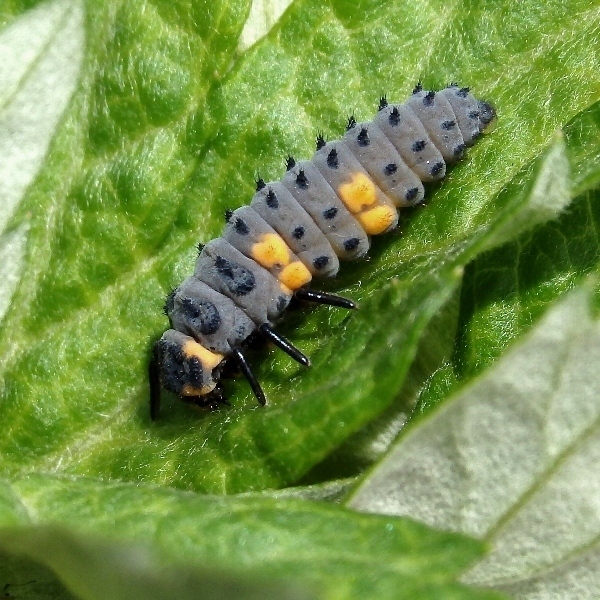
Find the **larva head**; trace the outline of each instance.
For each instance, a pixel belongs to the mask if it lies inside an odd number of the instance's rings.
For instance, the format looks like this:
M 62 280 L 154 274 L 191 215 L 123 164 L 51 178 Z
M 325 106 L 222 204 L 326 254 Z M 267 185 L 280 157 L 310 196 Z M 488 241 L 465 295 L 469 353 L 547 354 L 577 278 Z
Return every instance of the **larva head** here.
M 209 351 L 189 336 L 171 329 L 166 331 L 157 343 L 155 351 L 160 381 L 164 388 L 181 396 L 188 397 L 204 396 L 214 390 L 220 377 L 219 366 L 224 359 L 223 355 Z

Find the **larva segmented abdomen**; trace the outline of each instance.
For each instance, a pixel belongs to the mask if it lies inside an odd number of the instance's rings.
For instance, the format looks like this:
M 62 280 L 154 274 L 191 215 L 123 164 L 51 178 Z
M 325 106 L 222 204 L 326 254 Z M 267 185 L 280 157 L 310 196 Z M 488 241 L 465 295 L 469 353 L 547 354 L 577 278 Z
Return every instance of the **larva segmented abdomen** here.
M 157 411 L 160 385 L 198 404 L 205 405 L 223 400 L 218 384 L 222 362 L 232 356 L 249 380 L 258 399 L 264 404 L 264 396 L 241 352 L 242 345 L 256 330 L 304 364 L 309 364 L 305 356 L 272 330 L 272 322 L 284 311 L 293 295 L 334 305 L 352 307 L 352 301 L 305 289 L 313 276 L 336 276 L 340 261 L 364 257 L 369 247 L 369 236 L 387 232 L 396 226 L 398 219 L 397 207 L 418 205 L 426 194 L 422 183 L 444 178 L 447 164 L 458 160 L 495 117 L 492 106 L 473 97 L 468 90 L 454 84 L 439 92 L 423 91 L 419 84 L 405 104 L 393 105 L 382 99 L 374 121 L 358 123 L 351 117 L 343 139 L 326 143 L 322 136 L 317 137 L 317 150 L 310 161 L 297 162 L 289 157 L 287 171 L 280 181 L 268 183 L 260 180 L 250 205 L 228 212 L 224 234 L 203 247 L 197 260 L 195 272 L 169 296 L 165 309 L 172 326 L 157 343 L 151 370 L 151 397 L 154 417 Z

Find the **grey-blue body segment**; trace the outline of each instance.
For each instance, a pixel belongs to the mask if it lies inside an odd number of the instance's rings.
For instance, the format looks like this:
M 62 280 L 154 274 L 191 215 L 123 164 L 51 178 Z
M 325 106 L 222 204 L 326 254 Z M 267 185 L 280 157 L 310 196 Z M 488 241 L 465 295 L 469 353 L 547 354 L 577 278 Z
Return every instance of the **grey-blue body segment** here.
M 310 277 L 333 277 L 339 270 L 339 261 L 363 257 L 369 249 L 368 221 L 343 190 L 353 178 L 369 182 L 369 202 L 395 215 L 381 232 L 393 229 L 397 223 L 396 207 L 412 206 L 421 202 L 425 193 L 423 183 L 439 180 L 445 176 L 448 164 L 458 161 L 496 116 L 492 105 L 474 98 L 467 89 L 453 84 L 438 92 L 427 92 L 418 86 L 404 104 L 390 104 L 383 98 L 373 121 L 356 123 L 352 117 L 342 140 L 327 142 L 319 135 L 317 149 L 311 160 L 298 162 L 288 158 L 288 169 L 279 182 L 260 182 L 250 204 L 228 213 L 224 233 L 201 248 L 194 273 L 169 295 L 165 308 L 171 327 L 156 344 L 150 371 L 152 416 L 157 415 L 161 386 L 198 405 L 211 406 L 223 401 L 219 380 L 223 362 L 232 358 L 247 377 L 260 402 L 264 404 L 264 396 L 241 351 L 248 337 L 255 333 L 262 334 L 304 365 L 309 360 L 271 328 L 285 310 L 294 294 L 301 298 L 349 308 L 354 304 L 343 298 L 306 289 Z M 274 252 L 264 248 L 266 240 L 274 240 Z

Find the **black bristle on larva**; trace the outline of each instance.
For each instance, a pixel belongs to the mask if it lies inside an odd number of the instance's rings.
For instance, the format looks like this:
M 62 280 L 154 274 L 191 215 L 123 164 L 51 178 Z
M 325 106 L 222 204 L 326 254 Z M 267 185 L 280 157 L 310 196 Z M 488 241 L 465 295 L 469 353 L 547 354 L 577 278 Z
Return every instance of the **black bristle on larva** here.
M 357 137 L 357 141 L 358 145 L 364 147 L 369 145 L 370 141 L 367 128 L 363 127 L 360 131 Z
M 432 106 L 434 103 L 435 94 L 437 94 L 433 91 L 429 91 L 423 98 L 423 104 L 426 106 Z
M 201 242 L 198 242 L 197 247 L 196 245 L 198 255 L 200 255 L 202 252 L 205 246 L 205 244 Z
M 299 187 L 305 189 L 308 187 L 308 178 L 307 178 L 304 170 L 300 169 L 296 177 L 296 182 Z
M 458 83 L 456 82 L 451 82 L 445 87 L 450 88 L 458 87 Z
M 394 106 L 391 111 L 388 118 L 389 120 L 390 125 L 394 126 L 394 127 L 399 125 L 400 121 L 400 114 L 398 108 Z
M 167 295 L 163 307 L 163 314 L 167 316 L 172 312 L 174 304 L 174 299 L 177 292 L 177 288 L 173 288 Z
M 270 187 L 266 196 L 266 202 L 267 206 L 273 209 L 275 209 L 279 207 L 279 203 L 276 194 Z
M 248 226 L 245 221 L 244 221 L 239 217 L 235 219 L 234 226 L 236 232 L 240 235 L 247 235 L 251 232 Z
M 338 168 L 339 165 L 338 156 L 337 150 L 333 147 L 328 154 L 327 159 L 327 164 L 330 168 L 334 169 Z
M 382 93 L 373 120 L 357 123 L 353 115 L 348 119 L 345 137 L 327 142 L 321 130 L 316 131 L 316 152 L 311 159 L 297 162 L 291 155 L 286 160 L 287 173 L 273 182 L 266 182 L 255 172 L 256 191 L 249 206 L 225 211 L 226 224 L 220 237 L 199 245 L 193 273 L 167 295 L 163 308 L 170 326 L 155 344 L 149 370 L 151 419 L 158 417 L 161 388 L 183 396 L 187 403 L 213 410 L 224 401 L 222 381 L 227 364 L 235 366 L 245 376 L 260 405 L 267 400 L 246 356 L 249 338 L 258 333 L 304 365 L 310 364 L 306 356 L 273 328 L 295 298 L 349 309 L 357 307 L 351 300 L 308 288 L 311 278 L 336 276 L 341 260 L 361 259 L 368 251 L 371 237 L 391 231 L 397 226 L 398 214 L 393 208 L 420 205 L 429 182 L 439 181 L 496 118 L 494 106 L 469 94 L 469 89 L 453 82 L 438 92 L 424 90 L 419 80 L 405 104 L 394 104 Z

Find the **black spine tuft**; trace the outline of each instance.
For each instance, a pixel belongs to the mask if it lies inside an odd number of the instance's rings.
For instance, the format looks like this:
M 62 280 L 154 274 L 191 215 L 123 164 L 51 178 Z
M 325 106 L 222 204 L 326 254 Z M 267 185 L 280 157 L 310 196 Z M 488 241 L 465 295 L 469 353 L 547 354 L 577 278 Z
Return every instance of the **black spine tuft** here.
M 425 147 L 427 142 L 424 140 L 416 140 L 412 145 L 412 151 L 415 152 L 421 152 Z
M 261 178 L 259 177 L 256 181 L 256 190 L 257 192 L 260 191 L 266 187 L 266 185 L 265 181 Z
M 441 128 L 445 130 L 449 130 L 455 127 L 457 123 L 456 122 L 455 120 L 448 120 L 441 123 Z
M 295 167 L 296 163 L 295 159 L 290 155 L 288 155 L 288 157 L 286 159 L 286 171 L 289 171 Z
M 398 108 L 394 106 L 391 111 L 389 115 L 389 122 L 391 126 L 398 126 L 400 122 L 400 116 Z
M 240 218 L 236 218 L 235 221 L 234 225 L 236 232 L 240 235 L 247 235 L 250 231 L 248 225 Z
M 394 174 L 397 170 L 397 165 L 394 163 L 390 163 L 386 165 L 384 169 L 384 173 L 386 176 L 390 176 Z
M 423 103 L 425 106 L 429 106 L 433 105 L 435 96 L 435 92 L 433 91 L 429 91 L 423 98 Z
M 414 88 L 412 93 L 415 94 L 416 94 L 422 91 L 422 84 L 420 80 L 419 80 Z
M 458 96 L 465 98 L 468 94 L 470 90 L 470 88 L 468 87 L 463 87 L 462 89 L 461 87 L 457 93 Z
M 352 115 L 348 118 L 346 128 L 347 131 L 355 127 L 356 125 L 356 121 L 354 116 Z
M 201 242 L 198 242 L 197 247 L 198 254 L 199 256 L 202 252 L 205 246 L 205 244 Z
M 337 150 L 334 148 L 332 148 L 329 153 L 327 157 L 327 164 L 330 168 L 334 169 L 338 168 L 339 165 L 338 156 Z
M 369 145 L 370 141 L 367 128 L 363 127 L 360 131 L 357 137 L 357 141 L 358 145 L 364 147 Z
M 277 197 L 274 191 L 273 191 L 270 187 L 266 196 L 266 203 L 268 207 L 274 209 L 278 208 L 279 205 Z
M 299 187 L 303 189 L 307 188 L 309 183 L 304 170 L 300 169 L 298 173 L 296 178 L 296 182 Z
M 163 308 L 163 313 L 167 316 L 169 316 L 169 314 L 172 310 L 174 305 L 174 298 L 177 292 L 177 288 L 173 288 L 169 293 L 166 298 L 165 301 Z
M 378 111 L 380 111 L 387 107 L 388 106 L 388 102 L 386 97 L 384 94 L 380 99 L 378 106 Z
M 322 133 L 320 131 L 317 135 L 316 140 L 316 149 L 317 151 L 324 147 L 326 144 L 326 142 Z
M 231 209 L 226 209 L 224 215 L 225 217 L 225 221 L 228 223 L 232 217 L 234 211 Z

